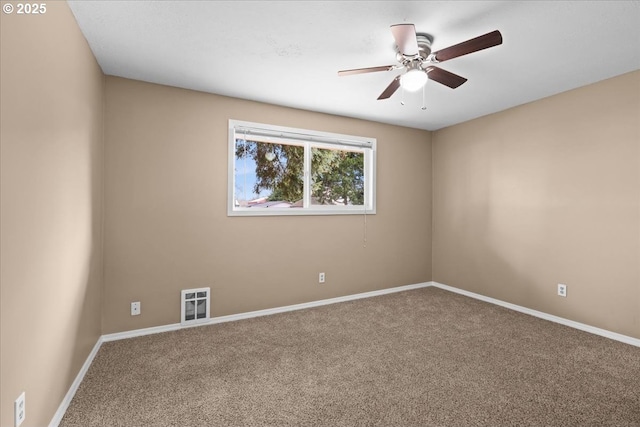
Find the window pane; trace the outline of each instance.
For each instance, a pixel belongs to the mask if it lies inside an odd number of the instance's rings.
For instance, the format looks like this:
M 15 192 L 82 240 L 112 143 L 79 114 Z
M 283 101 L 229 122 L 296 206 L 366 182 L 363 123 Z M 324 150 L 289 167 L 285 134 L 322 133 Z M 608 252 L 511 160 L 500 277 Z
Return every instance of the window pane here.
M 236 207 L 259 208 L 279 208 L 302 207 L 304 179 L 304 146 L 269 143 L 235 138 L 235 181 L 234 198 Z
M 364 153 L 356 151 L 348 151 L 340 149 L 331 149 L 312 147 L 311 175 L 312 179 L 311 200 L 311 205 L 364 205 Z

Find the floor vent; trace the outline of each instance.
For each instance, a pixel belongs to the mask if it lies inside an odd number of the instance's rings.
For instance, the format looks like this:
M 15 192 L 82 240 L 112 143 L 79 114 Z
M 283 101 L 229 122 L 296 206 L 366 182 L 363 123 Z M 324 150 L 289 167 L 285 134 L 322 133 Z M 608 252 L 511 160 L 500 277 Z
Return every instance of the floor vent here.
M 190 289 L 181 291 L 181 324 L 186 325 L 208 321 L 210 317 L 210 288 L 206 288 Z

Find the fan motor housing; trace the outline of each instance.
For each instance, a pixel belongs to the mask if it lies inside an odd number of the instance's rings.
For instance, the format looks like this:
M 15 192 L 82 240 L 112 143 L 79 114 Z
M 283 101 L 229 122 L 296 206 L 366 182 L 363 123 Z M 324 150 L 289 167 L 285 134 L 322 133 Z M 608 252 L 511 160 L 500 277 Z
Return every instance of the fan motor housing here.
M 431 35 L 423 33 L 418 33 L 416 37 L 418 45 L 420 57 L 424 60 L 431 54 L 431 46 L 433 39 Z

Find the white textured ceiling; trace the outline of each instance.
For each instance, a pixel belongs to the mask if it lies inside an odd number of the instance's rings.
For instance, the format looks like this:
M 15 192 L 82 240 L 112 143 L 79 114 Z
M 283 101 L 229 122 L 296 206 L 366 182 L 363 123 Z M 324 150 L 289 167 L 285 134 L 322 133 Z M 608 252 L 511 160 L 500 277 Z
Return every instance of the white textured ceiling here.
M 101 67 L 106 74 L 274 104 L 430 130 L 438 129 L 635 70 L 640 69 L 640 1 L 191 1 L 69 1 L 72 10 Z M 376 99 L 400 71 L 390 71 L 338 77 L 337 70 L 395 64 L 395 44 L 389 26 L 400 23 L 414 23 L 417 31 L 433 35 L 433 52 L 497 29 L 502 33 L 504 41 L 502 45 L 444 62 L 439 67 L 468 78 L 467 82 L 455 90 L 430 81 L 426 88 L 426 110 L 422 110 L 422 92 L 405 94 L 399 89 L 389 100 Z

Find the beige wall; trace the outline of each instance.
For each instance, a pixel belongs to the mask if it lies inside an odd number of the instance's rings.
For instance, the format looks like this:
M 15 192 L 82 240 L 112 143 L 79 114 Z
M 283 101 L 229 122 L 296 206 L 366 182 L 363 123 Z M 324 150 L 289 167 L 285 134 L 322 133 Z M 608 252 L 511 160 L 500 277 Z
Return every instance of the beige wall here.
M 75 377 L 101 333 L 100 312 L 102 284 L 102 106 L 104 78 L 75 22 L 66 2 L 48 2 L 46 15 L 34 16 L 1 14 L 1 89 L 1 133 L 0 137 L 1 177 L 1 256 L 0 297 L 1 302 L 0 357 L 0 426 L 13 426 L 13 402 L 22 391 L 26 392 L 26 418 L 23 427 L 48 425 Z
M 433 280 L 640 339 L 640 70 L 625 75 L 435 132 L 433 136 L 434 193 Z M 556 297 L 557 283 L 568 284 L 568 298 Z
M 429 132 L 285 108 L 107 76 L 106 95 L 105 280 L 103 334 L 180 322 L 180 289 L 211 286 L 212 316 L 226 315 L 423 282 L 431 280 L 431 148 Z M 242 120 L 378 138 L 377 215 L 367 215 L 367 242 L 364 248 L 365 218 L 361 215 L 285 217 L 227 217 L 227 179 L 228 119 Z M 142 301 L 142 315 L 130 317 L 131 301 Z M 317 276 L 320 271 L 326 272 L 327 282 L 319 286 Z

